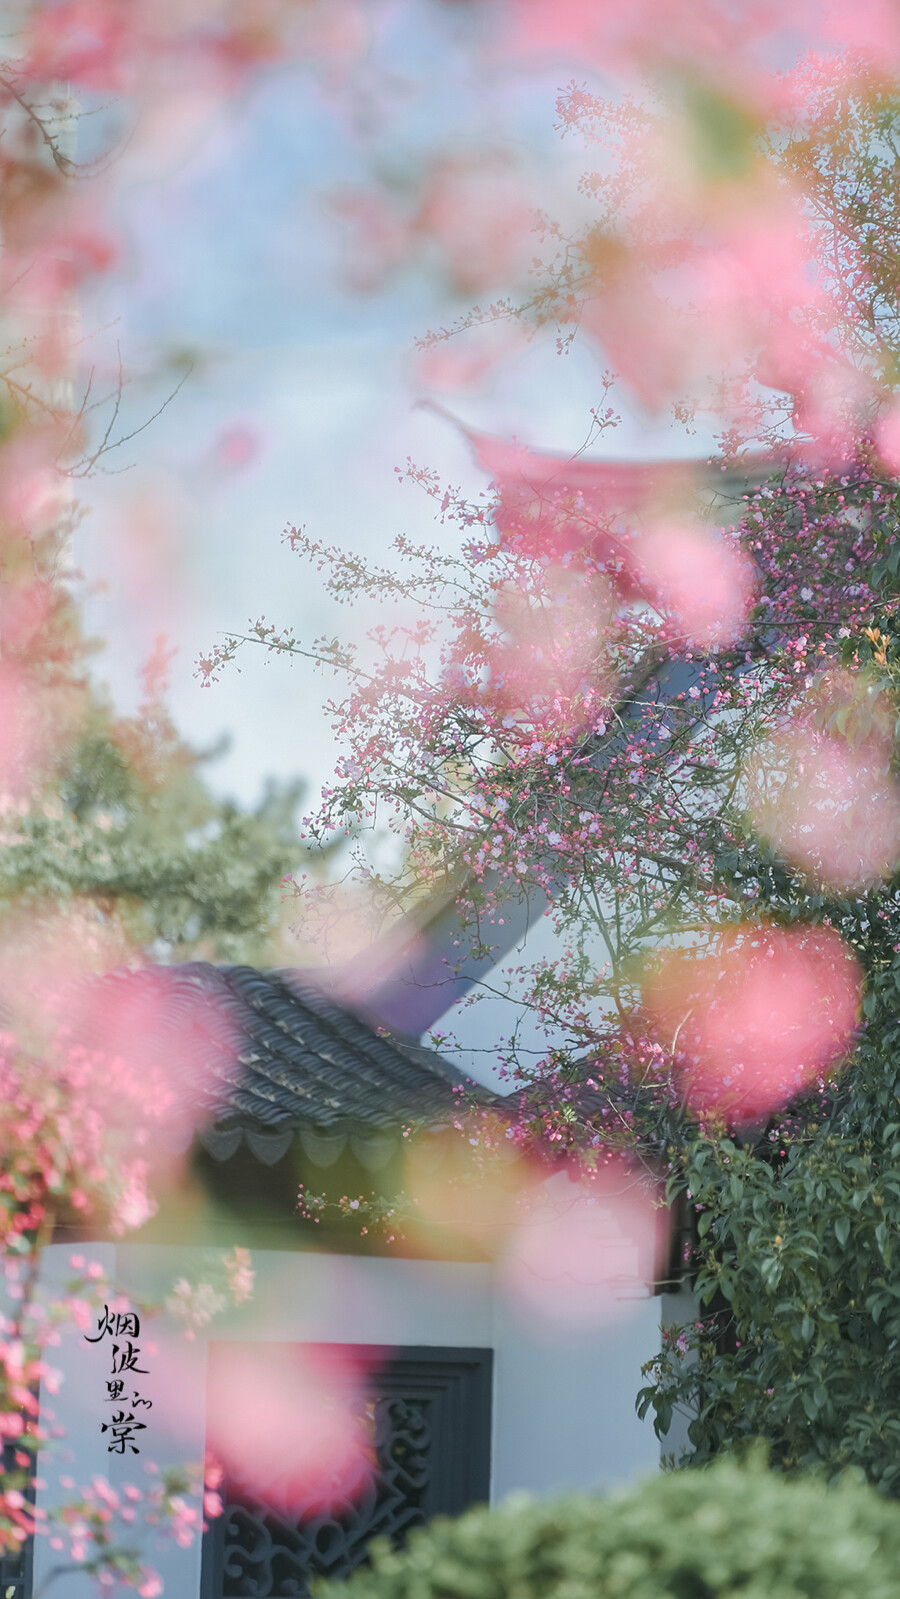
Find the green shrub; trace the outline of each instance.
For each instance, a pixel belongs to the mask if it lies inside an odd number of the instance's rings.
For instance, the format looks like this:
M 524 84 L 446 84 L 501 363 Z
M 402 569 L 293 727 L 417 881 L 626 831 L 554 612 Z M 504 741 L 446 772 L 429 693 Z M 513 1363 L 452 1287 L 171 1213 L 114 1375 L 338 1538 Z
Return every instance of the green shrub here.
M 493 1510 L 479 1506 L 456 1520 L 440 1518 L 411 1534 L 406 1551 L 395 1552 L 381 1539 L 372 1546 L 372 1568 L 360 1570 L 342 1585 L 316 1584 L 316 1599 L 552 1599 L 806 1599 L 895 1599 L 900 1595 L 900 1510 L 862 1482 L 846 1479 L 830 1487 L 815 1479 L 786 1476 L 769 1470 L 758 1460 L 743 1465 L 725 1459 L 709 1467 L 663 1474 L 624 1495 L 611 1498 L 568 1496 L 544 1503 L 519 1494 Z

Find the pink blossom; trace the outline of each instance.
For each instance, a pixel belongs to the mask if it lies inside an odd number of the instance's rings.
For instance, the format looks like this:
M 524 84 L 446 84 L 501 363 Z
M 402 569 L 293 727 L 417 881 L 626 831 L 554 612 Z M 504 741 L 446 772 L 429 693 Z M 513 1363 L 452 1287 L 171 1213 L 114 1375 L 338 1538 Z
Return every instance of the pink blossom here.
M 51 726 L 46 713 L 49 708 L 42 688 L 13 662 L 0 662 L 0 784 L 6 792 L 14 795 L 27 793 L 31 790 L 49 753 Z
M 255 1277 L 251 1262 L 250 1250 L 236 1246 L 230 1255 L 223 1257 L 228 1283 L 229 1291 L 235 1304 L 245 1303 L 252 1297 Z
M 318 68 L 319 72 L 336 85 L 344 81 L 357 62 L 364 56 L 372 38 L 372 23 L 364 5 L 358 0 L 311 0 L 310 4 L 304 6 L 295 20 L 297 35 L 295 48 L 301 56 Z
M 824 1070 L 841 1060 L 851 1046 L 860 997 L 861 976 L 855 959 L 836 932 L 828 928 L 746 926 L 724 930 L 704 951 L 669 952 L 648 976 L 643 997 L 662 1044 L 675 1058 L 685 1097 L 695 1111 L 716 1111 L 731 1122 L 752 1121 L 782 1105 Z
M 900 787 L 890 774 L 890 745 L 885 741 L 871 738 L 853 746 L 836 734 L 821 731 L 806 720 L 798 720 L 772 735 L 749 762 L 746 773 L 749 812 L 757 828 L 771 840 L 782 854 L 820 883 L 847 892 L 862 892 L 893 872 L 900 857 Z
M 610 0 L 514 0 L 510 8 L 511 36 L 507 46 L 530 57 L 561 57 L 586 62 L 607 72 L 637 59 L 686 55 L 690 58 L 724 55 L 729 45 L 735 44 L 735 26 L 729 26 L 725 9 L 708 0 L 677 0 L 674 5 L 662 0 L 640 0 L 625 8 Z M 749 2 L 741 34 L 745 41 L 766 14 L 766 7 Z
M 145 1107 L 145 1118 L 166 1132 L 186 1131 L 202 1118 L 205 1089 L 220 1074 L 229 1072 L 240 1045 L 228 1020 L 211 996 L 200 991 L 185 1005 L 174 1005 L 165 976 L 149 971 L 122 973 L 80 986 L 69 1002 L 73 1035 L 97 1062 L 98 1074 L 113 1071 L 122 1089 L 132 1098 L 140 1098 Z M 135 1170 L 126 1204 L 135 1214 L 146 1211 L 146 1170 Z
M 412 370 L 413 382 L 425 388 L 451 393 L 477 392 L 486 388 L 497 369 L 524 350 L 527 334 L 517 322 L 506 321 L 481 324 L 465 330 L 450 338 L 426 343 L 421 349 Z
M 133 29 L 140 8 L 134 5 L 126 10 L 109 0 L 63 0 L 52 8 L 37 7 L 32 20 L 28 40 L 28 68 L 31 76 L 42 81 L 61 79 L 91 90 L 120 90 L 125 88 L 131 75 L 129 69 L 140 52 L 140 41 Z
M 358 290 L 373 291 L 399 268 L 417 260 L 440 269 L 458 294 L 477 295 L 522 281 L 533 254 L 533 207 L 524 177 L 507 158 L 488 155 L 478 159 L 442 155 L 430 163 L 415 193 L 404 200 L 369 190 L 342 189 L 330 196 L 330 210 L 356 230 L 356 241 L 347 253 L 350 280 Z
M 877 434 L 877 443 L 879 452 L 885 464 L 893 474 L 900 476 L 900 406 L 896 405 L 887 410 L 880 422 Z
M 751 568 L 737 549 L 699 526 L 668 524 L 651 527 L 636 540 L 635 550 L 643 566 L 645 589 L 690 641 L 704 647 L 731 643 L 740 633 L 745 622 L 751 591 Z
M 483 653 L 476 647 L 469 656 L 469 683 L 456 686 L 460 698 L 471 697 L 523 729 L 540 729 L 562 738 L 587 724 L 588 707 L 598 696 L 605 701 L 613 687 L 606 658 L 607 629 L 613 609 L 609 587 L 601 576 L 544 567 L 532 582 L 526 576 L 498 593 L 495 604 L 495 634 L 486 636 Z M 462 646 L 469 653 L 473 642 L 466 637 Z
M 866 392 L 849 361 L 839 355 L 817 331 L 818 322 L 833 315 L 818 266 L 818 243 L 803 212 L 802 198 L 764 190 L 753 203 L 709 221 L 691 215 L 690 207 L 672 220 L 672 238 L 666 250 L 647 251 L 639 238 L 615 240 L 589 235 L 584 248 L 592 276 L 584 303 L 572 309 L 571 316 L 599 347 L 644 404 L 654 409 L 686 395 L 702 402 L 718 395 L 716 406 L 751 429 L 757 401 L 745 392 L 748 375 L 767 387 L 794 395 L 802 409 L 797 422 L 802 431 L 830 439 L 835 430 L 846 432 L 847 401 Z
M 625 8 L 610 0 L 512 0 L 501 12 L 506 24 L 499 46 L 506 54 L 519 52 L 527 59 L 545 61 L 548 57 L 580 66 L 587 62 L 602 72 L 633 73 L 635 65 L 682 63 L 696 70 L 697 63 L 713 63 L 724 74 L 737 58 L 749 66 L 770 63 L 773 53 L 787 66 L 806 48 L 830 49 L 868 58 L 869 66 L 883 72 L 900 61 L 900 24 L 889 0 L 791 0 L 744 0 L 738 8 L 715 0 L 638 0 Z
M 240 1482 L 255 1500 L 270 1504 L 281 1513 L 299 1514 L 316 1506 L 323 1510 L 360 1492 L 368 1481 L 365 1439 L 355 1419 L 355 1406 L 361 1374 L 351 1360 L 336 1355 L 331 1361 L 300 1346 L 271 1344 L 249 1345 L 219 1343 L 210 1375 L 209 1435 L 211 1448 L 226 1468 L 230 1479 Z
M 329 198 L 329 210 L 355 232 L 353 248 L 344 252 L 343 271 L 351 286 L 361 292 L 375 292 L 408 259 L 412 246 L 411 222 L 409 216 L 390 200 L 376 193 L 348 188 L 334 191 Z
M 435 249 L 454 288 L 464 295 L 476 295 L 521 280 L 533 251 L 533 210 L 521 179 L 509 165 L 500 161 L 477 163 L 452 157 L 435 162 L 412 227 L 413 238 L 417 235 Z
M 68 486 L 59 465 L 59 458 L 66 439 L 60 428 L 51 425 L 33 426 L 18 428 L 0 447 L 0 519 L 11 528 L 32 535 L 46 531 L 58 521 L 66 501 Z
M 628 1298 L 641 1297 L 655 1280 L 663 1242 L 653 1190 L 623 1162 L 614 1162 L 579 1183 L 561 1174 L 535 1190 L 531 1204 L 510 1231 L 507 1248 L 500 1265 L 501 1279 L 510 1293 L 542 1321 L 554 1324 L 598 1325 L 627 1313 Z
M 258 458 L 261 450 L 261 436 L 255 427 L 245 423 L 234 423 L 220 431 L 214 446 L 214 457 L 216 465 L 232 472 L 237 472 L 245 470 L 254 464 Z

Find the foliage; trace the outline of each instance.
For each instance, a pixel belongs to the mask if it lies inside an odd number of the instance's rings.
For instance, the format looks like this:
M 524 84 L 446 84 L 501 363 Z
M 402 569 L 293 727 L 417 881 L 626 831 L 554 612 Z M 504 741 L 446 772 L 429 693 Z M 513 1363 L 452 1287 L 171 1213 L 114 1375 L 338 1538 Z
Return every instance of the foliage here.
M 282 878 L 306 855 L 295 817 L 302 785 L 272 786 L 252 811 L 214 795 L 203 775 L 205 759 L 184 745 L 170 721 L 163 697 L 164 683 L 155 682 L 134 718 L 116 717 L 99 693 L 88 686 L 84 715 L 61 750 L 48 782 L 33 800 L 7 796 L 0 867 L 0 915 L 24 910 L 39 918 L 42 907 L 91 906 L 98 921 L 120 928 L 124 942 L 158 960 L 210 959 L 263 965 L 277 958 Z
M 570 1496 L 546 1503 L 516 1495 L 496 1509 L 475 1508 L 457 1520 L 438 1519 L 426 1529 L 412 1531 L 406 1551 L 394 1553 L 383 1541 L 373 1548 L 372 1570 L 360 1570 L 349 1579 L 349 1594 L 361 1599 L 499 1599 L 511 1592 L 533 1599 L 565 1592 L 575 1599 L 682 1599 L 703 1595 L 705 1599 L 802 1599 L 850 1599 L 864 1580 L 867 1594 L 887 1597 L 895 1592 L 900 1559 L 900 1522 L 896 1508 L 884 1505 L 870 1489 L 851 1479 L 828 1491 L 820 1482 L 786 1482 L 757 1461 L 744 1466 L 722 1462 L 701 1472 L 665 1476 L 610 1499 Z M 336 1592 L 332 1585 L 318 1584 L 317 1596 Z
M 642 1415 L 652 1407 L 658 1432 L 664 1436 L 677 1409 L 686 1416 L 696 1463 L 756 1435 L 770 1439 L 773 1462 L 789 1470 L 823 1463 L 835 1471 L 849 1464 L 860 1467 L 886 1494 L 900 1495 L 897 1455 L 900 1417 L 896 1401 L 899 1287 L 896 1254 L 900 1209 L 896 1170 L 900 1147 L 900 1078 L 896 1073 L 898 983 L 896 892 L 886 891 L 857 907 L 857 946 L 867 959 L 866 1031 L 844 1076 L 814 1103 L 801 1100 L 785 1115 L 738 1141 L 704 1129 L 684 1128 L 670 1146 L 676 1165 L 669 1192 L 686 1192 L 697 1211 L 693 1273 L 703 1318 L 692 1327 L 670 1331 L 639 1400 Z

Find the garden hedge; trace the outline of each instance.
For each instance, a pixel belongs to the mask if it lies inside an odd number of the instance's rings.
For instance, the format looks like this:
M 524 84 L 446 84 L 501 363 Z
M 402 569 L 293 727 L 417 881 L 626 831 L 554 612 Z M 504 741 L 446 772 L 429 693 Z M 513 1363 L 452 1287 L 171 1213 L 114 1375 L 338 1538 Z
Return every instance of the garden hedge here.
M 543 1502 L 518 1494 L 496 1508 L 476 1507 L 457 1519 L 438 1518 L 411 1533 L 405 1550 L 397 1552 L 381 1539 L 372 1545 L 372 1563 L 339 1585 L 316 1583 L 315 1599 L 732 1599 L 897 1599 L 900 1594 L 900 1510 L 860 1480 L 846 1478 L 835 1484 L 777 1473 L 758 1460 L 743 1464 L 725 1459 L 705 1468 L 663 1473 L 625 1494 L 604 1498 L 578 1494 Z

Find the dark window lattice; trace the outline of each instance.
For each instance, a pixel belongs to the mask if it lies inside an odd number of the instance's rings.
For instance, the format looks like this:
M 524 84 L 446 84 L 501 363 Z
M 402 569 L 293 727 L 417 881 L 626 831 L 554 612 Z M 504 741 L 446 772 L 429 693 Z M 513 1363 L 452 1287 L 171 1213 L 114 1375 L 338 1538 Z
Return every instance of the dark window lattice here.
M 379 1535 L 401 1546 L 408 1532 L 438 1513 L 457 1514 L 470 1504 L 489 1497 L 491 1353 L 483 1350 L 427 1350 L 369 1351 L 380 1368 L 368 1395 L 358 1402 L 357 1417 L 365 1444 L 366 1463 L 346 1495 L 326 1513 L 314 1504 L 293 1513 L 290 1521 L 254 1501 L 252 1491 L 235 1478 L 225 1484 L 223 1515 L 212 1523 L 204 1539 L 202 1599 L 308 1599 L 310 1577 L 343 1578 L 366 1561 L 369 1541 Z

